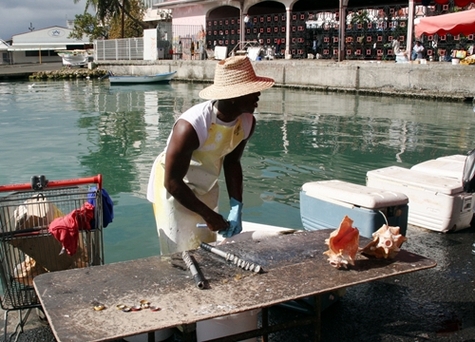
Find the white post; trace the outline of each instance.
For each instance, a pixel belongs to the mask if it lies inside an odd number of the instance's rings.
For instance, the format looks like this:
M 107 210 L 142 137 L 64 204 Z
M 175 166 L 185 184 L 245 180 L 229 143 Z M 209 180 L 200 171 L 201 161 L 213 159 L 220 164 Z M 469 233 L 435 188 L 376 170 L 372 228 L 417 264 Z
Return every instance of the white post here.
M 290 28 L 291 16 L 291 12 L 290 8 L 287 7 L 286 10 L 286 42 L 285 55 L 285 59 L 291 59 L 292 57 L 290 51 L 290 33 L 291 29 Z
M 414 25 L 414 11 L 415 9 L 414 0 L 409 0 L 408 9 L 408 22 L 407 35 L 406 39 L 407 43 L 406 47 L 407 57 L 408 55 L 410 60 L 411 56 L 412 46 L 412 41 Z
M 242 6 L 241 7 L 241 11 L 240 29 L 240 45 L 239 49 L 242 50 L 244 49 L 245 39 L 245 26 L 244 19 L 245 15 Z

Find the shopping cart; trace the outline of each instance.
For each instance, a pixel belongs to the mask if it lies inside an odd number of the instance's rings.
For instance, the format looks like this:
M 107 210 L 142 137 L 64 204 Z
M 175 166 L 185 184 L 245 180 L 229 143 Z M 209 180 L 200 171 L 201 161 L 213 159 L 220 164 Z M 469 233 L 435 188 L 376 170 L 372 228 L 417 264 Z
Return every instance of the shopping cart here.
M 3 294 L 0 298 L 1 307 L 5 311 L 4 336 L 5 342 L 13 337 L 17 340 L 32 309 L 41 309 L 41 305 L 36 295 L 33 285 L 33 278 L 42 273 L 103 264 L 104 260 L 102 230 L 103 226 L 102 193 L 102 175 L 92 177 L 57 181 L 49 181 L 43 176 L 32 176 L 31 183 L 7 185 L 0 185 L 0 275 Z M 77 252 L 70 256 L 64 249 L 62 243 L 49 233 L 48 227 L 54 220 L 82 208 L 87 203 L 94 205 L 94 216 L 89 222 L 82 222 L 77 218 Z M 18 311 L 18 322 L 10 338 L 7 333 L 8 321 L 8 314 L 12 311 Z

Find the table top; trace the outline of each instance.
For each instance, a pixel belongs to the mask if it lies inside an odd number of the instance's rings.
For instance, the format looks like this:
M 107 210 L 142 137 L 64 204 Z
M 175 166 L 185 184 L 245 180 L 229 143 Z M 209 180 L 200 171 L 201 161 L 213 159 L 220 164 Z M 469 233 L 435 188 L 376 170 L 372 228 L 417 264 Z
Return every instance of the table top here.
M 358 284 L 425 269 L 436 266 L 435 261 L 401 249 L 395 259 L 371 259 L 359 254 L 354 265 L 345 270 L 332 267 L 323 253 L 328 247 L 324 242 L 333 230 L 319 230 L 310 232 L 303 231 L 271 237 L 257 241 L 252 240 L 217 246 L 222 250 L 232 253 L 248 261 L 261 265 L 264 273 L 256 273 L 244 270 L 201 248 L 188 252 L 198 264 L 209 285 L 206 289 L 198 289 L 180 254 L 153 257 L 85 268 L 47 273 L 35 277 L 34 286 L 56 339 L 61 342 L 70 341 L 106 341 L 175 326 L 194 323 L 203 320 L 265 307 Z M 145 299 L 162 310 L 154 311 L 147 309 L 130 312 L 119 311 L 116 306 L 122 304 L 132 307 L 141 303 Z M 99 303 L 105 305 L 106 309 L 99 311 L 94 310 L 94 305 Z M 364 246 L 369 240 L 360 236 L 360 246 Z

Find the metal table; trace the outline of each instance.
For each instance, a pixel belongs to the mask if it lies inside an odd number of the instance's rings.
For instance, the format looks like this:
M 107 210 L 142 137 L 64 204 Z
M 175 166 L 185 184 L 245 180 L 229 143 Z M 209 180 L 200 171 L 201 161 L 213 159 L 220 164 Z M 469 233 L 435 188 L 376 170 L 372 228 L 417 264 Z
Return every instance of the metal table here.
M 39 275 L 34 280 L 34 286 L 56 339 L 60 342 L 108 341 L 147 332 L 151 338 L 153 331 L 183 325 L 185 332 L 198 321 L 256 309 L 263 309 L 263 326 L 256 331 L 218 340 L 236 340 L 253 336 L 264 336 L 265 341 L 267 334 L 290 326 L 268 326 L 266 309 L 277 304 L 306 297 L 318 298 L 319 294 L 359 284 L 437 266 L 434 260 L 402 250 L 394 260 L 370 259 L 358 254 L 355 266 L 350 266 L 348 270 L 339 270 L 330 266 L 323 252 L 328 249 L 324 242 L 332 230 L 319 230 L 278 236 L 259 241 L 246 241 L 218 246 L 223 250 L 262 266 L 264 273 L 255 273 L 241 269 L 202 249 L 190 251 L 210 286 L 199 290 L 179 254 L 146 258 L 92 267 L 55 272 Z M 124 304 L 128 306 L 139 305 L 141 300 L 150 301 L 151 305 L 161 307 L 160 311 L 143 310 L 134 312 L 124 312 L 117 309 L 117 305 Z M 318 305 L 314 314 L 297 324 L 315 324 L 315 340 L 319 340 L 320 328 L 320 311 Z M 95 311 L 93 306 L 99 303 L 107 307 L 101 311 Z M 360 237 L 360 247 L 370 240 Z M 185 333 L 185 340 L 191 338 Z

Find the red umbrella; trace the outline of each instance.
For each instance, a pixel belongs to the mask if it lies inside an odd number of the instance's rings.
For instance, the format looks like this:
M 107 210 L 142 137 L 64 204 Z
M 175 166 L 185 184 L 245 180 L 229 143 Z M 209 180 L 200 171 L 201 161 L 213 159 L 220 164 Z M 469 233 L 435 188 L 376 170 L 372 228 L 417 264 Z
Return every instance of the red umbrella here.
M 464 7 L 466 6 L 474 0 L 455 0 L 455 5 L 459 7 Z M 443 5 L 449 3 L 449 0 L 434 0 L 435 2 L 435 3 Z
M 435 16 L 419 18 L 415 20 L 415 36 L 418 37 L 424 34 L 437 34 L 441 35 L 446 34 L 456 35 L 461 34 L 467 35 L 475 33 L 475 9 L 464 11 Z

